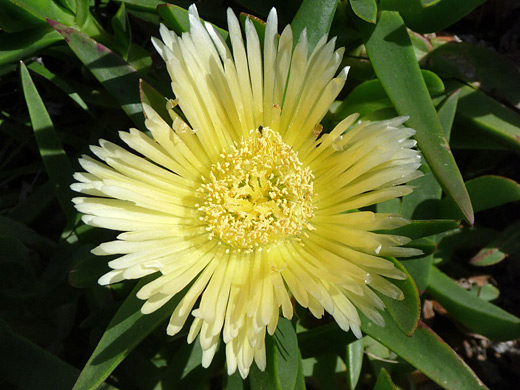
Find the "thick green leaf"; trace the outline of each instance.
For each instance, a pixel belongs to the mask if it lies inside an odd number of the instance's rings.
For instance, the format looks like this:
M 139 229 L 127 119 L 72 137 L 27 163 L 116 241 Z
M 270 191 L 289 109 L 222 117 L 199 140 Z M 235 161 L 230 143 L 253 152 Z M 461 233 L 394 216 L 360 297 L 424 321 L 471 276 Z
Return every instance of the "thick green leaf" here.
M 332 22 L 339 0 L 304 0 L 293 19 L 291 25 L 295 39 L 295 45 L 302 31 L 306 29 L 309 44 L 308 48 L 310 53 L 323 35 L 328 34 L 331 26 Z
M 179 6 L 171 4 L 161 4 L 157 6 L 157 11 L 162 18 L 165 25 L 179 35 L 185 32 L 189 32 L 190 28 L 188 11 L 185 9 Z
M 479 251 L 476 255 L 471 258 L 470 263 L 477 266 L 488 266 L 496 264 L 504 260 L 508 255 L 507 253 L 504 253 L 504 251 L 494 245 L 488 244 L 486 247 Z M 516 237 L 517 243 L 520 236 Z
M 438 218 L 439 201 L 442 194 L 442 190 L 436 179 L 426 163 L 423 162 L 421 169 L 425 175 L 412 181 L 411 184 L 415 187 L 413 192 L 402 199 L 401 214 L 404 218 L 429 219 Z
M 23 61 L 20 68 L 22 85 L 30 117 L 36 140 L 47 174 L 52 182 L 53 188 L 61 207 L 69 223 L 73 223 L 76 213 L 71 201 L 72 193 L 69 187 L 72 181 L 73 170 L 65 153 L 62 145 L 47 111 Z
M 500 291 L 496 287 L 489 283 L 486 283 L 481 286 L 475 283 L 472 286 L 469 292 L 473 294 L 477 297 L 486 301 L 492 301 L 496 299 L 500 296 Z
M 520 184 L 511 179 L 503 177 L 490 175 L 486 175 L 467 181 L 466 186 L 470 196 L 475 212 L 486 210 L 495 207 L 520 200 Z M 450 198 L 444 198 L 440 204 L 440 213 L 442 218 L 459 218 L 460 214 Z
M 401 199 L 399 198 L 395 198 L 387 201 L 382 202 L 375 205 L 376 211 L 376 212 L 381 213 L 401 213 Z
M 392 280 L 392 283 L 396 285 L 404 294 L 404 300 L 399 300 L 393 299 L 384 295 L 379 294 L 380 297 L 386 305 L 386 309 L 390 314 L 401 331 L 407 335 L 412 335 L 416 330 L 420 316 L 420 302 L 418 290 L 412 278 L 404 266 L 398 261 L 396 259 L 390 258 L 396 268 L 400 269 L 408 278 L 404 280 Z
M 51 29 L 47 26 L 42 26 L 21 32 L 7 33 L 3 32 L 0 36 L 0 66 L 1 66 L 27 58 L 28 58 L 34 55 L 44 48 L 63 39 L 55 30 Z
M 442 0 L 420 0 L 422 6 L 425 7 L 431 6 L 438 3 L 438 2 Z
M 450 140 L 452 128 L 455 117 L 456 111 L 457 111 L 458 101 L 460 93 L 460 88 L 451 93 L 448 97 L 439 104 L 438 109 L 438 116 L 446 136 L 448 140 Z
M 422 251 L 421 257 L 425 255 L 429 255 L 434 253 L 437 249 L 437 244 L 435 240 L 431 238 L 425 237 L 422 238 L 416 239 L 411 241 L 407 244 L 404 246 L 406 247 L 414 248 L 418 249 Z
M 33 230 L 24 224 L 14 220 L 7 216 L 0 216 L 0 235 L 6 236 L 15 237 L 29 247 L 33 248 L 38 251 L 49 252 L 57 248 L 57 244 L 53 241 Z
M 471 293 L 460 286 L 450 278 L 435 267 L 433 267 L 429 279 L 428 291 L 433 297 L 437 301 L 449 312 L 450 316 L 457 320 L 471 330 L 494 340 L 510 340 L 520 337 L 520 318 L 519 318 L 488 302 L 475 296 Z
M 4 33 L 10 33 L 24 31 L 46 23 L 39 18 L 10 0 L 0 0 L 0 6 L 2 10 L 0 14 L 0 27 Z
M 303 363 L 302 359 L 301 354 L 302 353 L 298 352 L 298 358 L 299 356 L 298 362 L 297 375 L 294 390 L 306 390 L 306 388 L 305 377 L 303 371 Z
M 340 105 L 335 112 L 337 122 L 354 113 L 359 113 L 362 119 L 375 111 L 394 107 L 380 81 L 376 79 L 373 80 L 365 81 L 354 89 Z M 421 72 L 431 97 L 437 95 L 445 91 L 444 85 L 441 79 L 434 73 L 427 70 L 422 70 Z
M 253 15 L 247 14 L 242 12 L 239 16 L 239 19 L 242 25 L 242 27 L 245 32 L 245 24 L 247 19 L 251 20 L 252 23 L 259 37 L 260 44 L 262 49 L 263 49 L 263 45 L 265 36 L 266 22 Z
M 503 260 L 508 256 L 520 252 L 520 220 L 508 226 L 503 232 L 500 233 L 498 237 L 478 252 L 470 261 L 471 264 L 477 266 L 486 266 L 493 265 Z
M 429 54 L 427 62 L 428 68 L 445 78 L 452 78 L 472 84 L 478 89 L 507 103 L 520 109 L 520 71 L 514 62 L 493 50 L 465 42 L 449 42 L 438 47 Z
M 142 47 L 136 44 L 131 44 L 129 49 L 128 58 L 128 63 L 140 73 L 146 76 L 150 71 L 152 67 L 152 60 L 151 56 L 152 54 Z M 167 83 L 155 83 L 156 88 L 162 86 L 161 91 L 170 91 L 170 85 Z
M 344 350 L 346 345 L 357 340 L 353 333 L 344 331 L 334 322 L 333 322 L 297 334 L 299 347 L 303 358 L 307 358 L 324 354 L 337 350 Z
M 90 1 L 80 0 L 75 0 L 76 7 L 75 18 L 75 22 L 80 28 L 87 22 L 90 17 L 89 7 L 90 5 Z
M 416 130 L 416 138 L 423 154 L 431 169 L 446 192 L 453 198 L 468 222 L 472 224 L 474 219 L 471 203 L 458 168 L 451 153 L 449 145 L 419 69 L 408 34 L 401 18 L 398 13 L 389 11 L 381 11 L 379 21 L 375 26 L 365 23 L 358 23 L 370 59 L 378 77 L 399 114 L 411 116 L 407 124 Z
M 425 176 L 416 179 L 412 183 L 415 187 L 413 193 L 405 197 L 402 202 L 402 206 L 400 213 L 406 218 L 414 218 L 421 219 L 438 218 L 439 201 L 442 195 L 442 190 L 439 184 L 427 163 L 424 160 L 421 169 Z M 439 119 L 447 140 L 450 141 L 451 128 L 453 121 L 454 112 L 456 108 L 458 94 L 454 92 L 454 96 L 450 95 L 445 100 L 441 102 L 438 108 L 438 113 Z
M 251 390 L 276 390 L 294 389 L 297 385 L 298 371 L 301 370 L 301 358 L 298 347 L 298 340 L 295 331 L 291 322 L 284 318 L 280 318 L 277 329 L 272 337 L 266 337 L 266 345 L 267 365 L 266 369 L 263 373 L 255 366 L 251 366 L 250 379 Z
M 475 390 L 487 388 L 459 356 L 438 336 L 424 324 L 420 321 L 419 326 L 413 336 L 409 337 L 402 333 L 389 314 L 385 312 L 382 313 L 386 323 L 385 327 L 380 327 L 369 320 L 361 314 L 362 322 L 362 330 L 367 334 L 390 349 L 422 372 L 445 389 L 452 390 Z
M 439 0 L 441 1 L 429 0 L 414 1 L 410 0 L 381 0 L 381 8 L 386 9 L 399 10 L 408 27 L 417 32 L 422 33 L 430 33 L 444 29 L 459 20 L 486 0 Z
M 350 390 L 354 390 L 356 387 L 360 377 L 363 359 L 364 345 L 363 340 L 357 340 L 353 342 L 348 344 L 346 350 L 347 379 L 347 382 Z
M 218 351 L 213 360 L 210 367 L 206 368 L 202 367 L 202 357 L 203 353 L 199 337 L 191 344 L 183 343 L 178 349 L 173 358 L 168 363 L 166 373 L 161 381 L 160 388 L 165 389 L 186 389 L 201 390 L 205 389 L 210 378 L 213 373 L 212 367 L 221 367 L 224 359 L 223 348 Z
M 435 256 L 437 261 L 447 262 L 457 258 L 457 252 L 461 251 L 474 253 L 498 237 L 499 233 L 497 230 L 486 228 L 482 226 L 475 227 L 465 227 L 441 234 L 437 252 Z
M 59 5 L 59 2 L 51 0 L 40 0 L 36 1 L 30 0 L 7 0 L 34 16 L 36 20 L 39 20 L 42 25 L 45 25 L 45 20 L 50 19 L 56 21 L 65 25 L 72 26 L 79 22 L 78 24 L 81 28 L 82 32 L 94 38 L 103 42 L 109 41 L 109 37 L 96 20 L 96 19 L 92 17 L 88 11 L 88 4 L 87 7 L 86 14 L 82 13 L 86 10 L 84 8 L 80 9 L 80 15 L 75 15 L 69 10 Z
M 149 84 L 145 81 L 141 79 L 139 82 L 139 90 L 141 103 L 145 103 L 152 107 L 161 117 L 164 120 L 168 123 L 172 121 L 167 109 L 167 99 L 160 93 L 156 90 Z M 179 111 L 177 114 L 181 114 Z
M 339 357 L 337 353 L 330 353 L 318 356 L 313 359 L 315 361 L 312 368 L 312 376 L 319 384 L 319 388 L 324 389 L 335 389 L 339 390 L 339 386 L 337 384 L 335 375 L 337 371 L 338 364 L 341 364 Z
M 19 202 L 17 206 L 10 211 L 7 215 L 12 219 L 25 224 L 29 224 L 35 220 L 43 211 L 46 207 L 50 205 L 55 198 L 52 182 L 49 180 L 40 186 L 25 199 Z
M 38 346 L 29 340 L 15 333 L 2 321 L 0 321 L 0 378 L 2 378 L 2 383 L 10 388 L 8 384 L 15 386 L 14 388 L 22 390 L 43 389 L 64 390 L 69 390 L 73 384 L 78 374 L 78 370 L 74 367 L 63 361 L 44 349 Z
M 9 0 L 9 1 L 41 20 L 44 25 L 46 17 L 68 25 L 73 25 L 75 21 L 72 13 L 58 5 L 56 1 L 50 0 L 41 0 L 37 1 L 25 0 Z
M 408 237 L 412 239 L 416 239 L 429 236 L 440 233 L 457 228 L 461 221 L 453 220 L 440 220 L 412 220 L 409 224 L 402 227 L 391 230 L 384 231 L 385 233 L 392 234 L 400 235 Z
M 161 4 L 157 7 L 157 11 L 164 21 L 164 24 L 171 29 L 180 36 L 184 32 L 189 32 L 190 28 L 188 11 L 183 8 L 173 4 Z M 225 40 L 228 36 L 229 35 L 227 31 L 222 29 L 217 26 L 213 24 L 213 26 Z
M 484 148 L 489 148 L 490 141 L 503 145 L 506 148 L 519 152 L 520 150 L 520 114 L 509 108 L 482 92 L 458 82 L 450 82 L 446 84 L 450 90 L 460 88 L 460 92 L 456 117 L 456 125 L 453 134 L 453 139 L 454 147 L 463 148 L 478 148 L 478 144 L 479 138 L 485 137 L 481 142 Z
M 42 286 L 37 277 L 31 261 L 30 250 L 19 238 L 12 234 L 0 234 L 0 266 L 2 270 L 0 274 L 0 295 L 3 311 L 6 308 L 16 306 L 36 298 L 42 294 Z
M 114 32 L 114 40 L 112 44 L 113 49 L 125 59 L 128 60 L 128 54 L 130 49 L 132 38 L 131 30 L 129 22 L 127 13 L 126 12 L 125 3 L 121 3 L 120 7 L 111 20 L 111 24 Z
M 126 4 L 126 6 L 130 9 L 134 9 L 147 12 L 155 13 L 156 10 L 158 6 L 164 3 L 163 1 L 157 0 L 121 0 L 121 2 Z
M 442 189 L 427 164 L 424 160 L 420 170 L 425 174 L 411 183 L 415 186 L 413 193 L 403 198 L 402 202 L 402 206 L 399 212 L 406 218 L 416 218 L 421 219 L 438 218 L 439 208 L 439 201 L 442 194 Z M 458 100 L 458 92 L 456 91 L 440 102 L 438 109 L 438 116 L 447 139 L 450 140 L 451 130 Z
M 183 295 L 183 291 L 178 294 L 162 307 L 151 314 L 143 315 L 140 310 L 143 302 L 135 296 L 140 288 L 155 278 L 156 274 L 142 279 L 132 291 L 116 313 L 83 370 L 72 390 L 95 390 L 128 355 L 131 351 L 159 325 L 170 316 Z
M 432 46 L 431 42 L 422 35 L 409 30 L 408 32 L 414 51 L 417 61 L 419 62 L 423 61 L 426 56 L 432 51 Z
M 429 255 L 424 257 L 412 259 L 404 260 L 402 263 L 412 277 L 415 283 L 420 294 L 422 294 L 426 289 L 428 284 L 430 271 L 431 271 L 431 266 L 433 263 L 433 255 Z
M 362 19 L 367 22 L 374 23 L 376 22 L 377 14 L 377 4 L 375 0 L 349 0 L 350 4 L 355 14 Z
M 236 373 L 230 376 L 225 377 L 226 382 L 224 386 L 224 390 L 244 390 L 244 382 L 240 376 L 240 375 L 237 371 Z
M 61 360 L 57 357 L 24 337 L 19 335 L 14 332 L 2 321 L 0 321 L 0 376 L 3 384 L 13 385 L 15 389 L 22 390 L 49 389 L 56 390 L 69 390 L 78 376 L 79 372 L 76 368 Z M 117 388 L 107 384 L 103 383 L 95 390 L 117 390 Z
M 74 89 L 74 88 L 69 85 L 66 80 L 50 71 L 38 62 L 33 62 L 26 66 L 27 68 L 41 76 L 45 78 L 54 84 L 64 92 L 80 107 L 92 115 L 87 105 L 84 101 Z
M 92 245 L 82 245 L 70 256 L 69 261 L 74 264 L 69 274 L 69 283 L 76 288 L 84 288 L 96 286 L 98 285 L 98 279 L 103 275 L 110 271 L 110 268 L 107 263 L 107 258 L 93 255 L 90 251 L 94 248 Z
M 60 24 L 53 21 L 49 21 L 52 27 L 60 33 L 65 39 L 71 49 L 83 63 L 87 67 L 103 86 L 118 102 L 126 113 L 139 128 L 144 129 L 144 122 L 140 103 L 138 87 L 140 77 L 135 68 L 134 68 L 123 59 L 106 47 L 80 32 L 69 27 Z
M 395 390 L 396 388 L 393 382 L 392 381 L 391 377 L 385 368 L 381 368 L 377 381 L 374 387 L 374 390 Z

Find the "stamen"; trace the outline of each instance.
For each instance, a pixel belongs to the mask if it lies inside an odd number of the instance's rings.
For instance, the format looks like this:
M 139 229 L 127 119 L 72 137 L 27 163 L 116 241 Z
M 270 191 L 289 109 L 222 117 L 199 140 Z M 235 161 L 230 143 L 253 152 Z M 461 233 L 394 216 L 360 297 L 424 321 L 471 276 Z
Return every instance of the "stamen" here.
M 208 224 L 209 238 L 216 238 L 236 249 L 246 249 L 247 252 L 278 240 L 298 236 L 304 230 L 314 230 L 310 222 L 314 215 L 312 201 L 314 176 L 308 167 L 303 168 L 296 152 L 282 140 L 280 134 L 266 127 L 251 132 L 249 138 L 234 147 L 231 153 L 221 155 L 222 161 L 214 163 L 208 177 L 197 191 L 202 200 L 199 210 L 205 214 L 203 220 Z

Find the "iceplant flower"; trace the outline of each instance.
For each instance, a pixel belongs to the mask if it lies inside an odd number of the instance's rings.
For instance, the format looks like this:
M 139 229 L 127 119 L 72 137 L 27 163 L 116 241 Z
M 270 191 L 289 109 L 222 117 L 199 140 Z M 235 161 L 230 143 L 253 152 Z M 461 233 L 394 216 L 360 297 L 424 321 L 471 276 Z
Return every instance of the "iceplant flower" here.
M 92 251 L 97 255 L 121 255 L 108 263 L 112 269 L 98 280 L 102 286 L 155 273 L 161 275 L 143 287 L 136 296 L 145 301 L 141 311 L 146 314 L 157 310 L 179 292 L 189 286 L 170 318 L 166 333 L 173 335 L 182 329 L 190 314 L 194 317 L 187 337 L 190 344 L 199 336 L 205 368 L 210 364 L 222 337 L 225 344 L 228 374 L 238 371 L 245 379 L 254 360 L 261 371 L 266 367 L 265 333 L 274 334 L 280 314 L 289 319 L 293 316 L 293 299 L 319 319 L 327 311 L 342 329 L 361 337 L 358 309 L 377 324 L 383 325 L 383 302 L 374 291 L 399 300 L 404 294 L 388 279 L 405 279 L 404 274 L 382 256 L 415 256 L 419 251 L 402 247 L 409 239 L 373 232 L 398 227 L 408 223 L 398 215 L 373 213 L 356 209 L 411 193 L 407 182 L 421 175 L 412 129 L 401 126 L 406 119 L 401 117 L 386 121 L 357 123 L 357 114 L 345 118 L 329 134 L 321 134 L 320 122 L 345 83 L 348 69 L 338 71 L 344 49 L 335 49 L 335 41 L 323 36 L 309 57 L 306 32 L 302 32 L 293 51 L 293 33 L 288 25 L 278 37 L 277 13 L 273 8 L 267 19 L 263 49 L 252 21 L 246 20 L 244 41 L 238 18 L 228 9 L 228 21 L 231 49 L 211 24 L 202 24 L 194 5 L 189 10 L 190 32 L 178 36 L 161 25 L 161 39 L 152 41 L 166 63 L 176 100 L 167 103 L 171 119 L 167 121 L 149 106 L 142 104 L 150 137 L 134 128 L 119 135 L 134 153 L 103 139 L 90 149 L 101 161 L 85 156 L 79 160 L 85 172 L 75 174 L 74 190 L 91 196 L 74 198 L 74 203 L 88 225 L 121 231 L 116 241 L 104 243 Z M 173 108 L 177 103 L 187 121 L 183 121 Z

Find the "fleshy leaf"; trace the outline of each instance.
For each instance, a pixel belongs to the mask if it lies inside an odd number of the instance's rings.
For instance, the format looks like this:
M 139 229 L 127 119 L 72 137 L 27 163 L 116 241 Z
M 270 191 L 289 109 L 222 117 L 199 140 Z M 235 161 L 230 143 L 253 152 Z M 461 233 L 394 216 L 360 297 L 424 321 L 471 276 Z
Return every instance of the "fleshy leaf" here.
M 28 58 L 34 55 L 44 48 L 63 39 L 58 33 L 47 26 L 41 26 L 26 31 L 9 33 L 3 32 L 0 36 L 0 66 L 4 65 Z
M 409 243 L 403 246 L 407 247 L 414 248 L 418 249 L 422 251 L 422 256 L 426 255 L 430 255 L 434 253 L 437 249 L 437 244 L 435 240 L 431 238 L 424 237 L 422 238 L 416 239 L 409 242 Z
M 21 7 L 12 1 L 8 0 L 2 0 L 1 3 L 2 11 L 0 14 L 0 27 L 4 34 L 25 31 L 41 25 L 46 23 L 38 17 L 27 10 Z
M 438 3 L 438 2 L 442 0 L 420 0 L 422 6 L 424 7 L 428 7 Z
M 454 148 L 475 149 L 483 148 L 487 149 L 491 147 L 490 143 L 494 142 L 508 149 L 519 152 L 520 150 L 520 116 L 518 113 L 482 92 L 458 82 L 451 82 L 446 84 L 451 89 L 455 89 L 460 88 L 460 92 L 456 117 L 456 131 L 453 132 L 453 140 Z
M 293 19 L 291 25 L 295 39 L 295 44 L 302 31 L 306 28 L 308 40 L 308 49 L 310 54 L 323 35 L 328 34 L 331 26 L 332 22 L 339 0 L 304 0 Z
M 123 58 L 128 59 L 128 55 L 130 48 L 132 39 L 131 30 L 128 18 L 126 11 L 125 4 L 121 2 L 121 5 L 119 9 L 116 13 L 111 20 L 112 27 L 114 31 L 114 41 L 112 45 L 115 51 L 119 53 Z
M 307 358 L 334 351 L 338 348 L 343 348 L 348 344 L 357 340 L 352 332 L 345 332 L 335 323 L 330 323 L 328 324 L 313 328 L 307 331 L 302 332 L 297 335 L 298 339 L 298 343 L 303 358 Z
M 171 123 L 172 119 L 168 113 L 166 106 L 167 102 L 166 98 L 148 83 L 142 79 L 140 79 L 139 84 L 139 91 L 141 103 L 145 103 L 152 107 L 161 117 L 164 120 L 168 123 Z
M 57 4 L 58 2 L 51 0 L 41 0 L 37 2 L 29 0 L 8 0 L 11 2 L 40 20 L 42 24 L 45 24 L 45 19 L 49 18 L 68 25 L 73 25 L 75 21 L 73 15 L 65 10 Z
M 223 379 L 225 380 L 225 382 L 224 386 L 224 390 L 244 390 L 244 382 L 237 371 L 236 373 Z
M 27 68 L 41 76 L 45 78 L 54 84 L 70 97 L 77 105 L 87 112 L 92 115 L 87 105 L 84 101 L 74 89 L 74 88 L 69 85 L 66 80 L 50 71 L 42 65 L 37 62 L 33 62 L 26 66 Z
M 445 99 L 439 104 L 438 109 L 438 116 L 444 131 L 448 140 L 450 139 L 453 124 L 458 105 L 458 101 L 460 93 L 460 89 L 456 89 Z
M 251 20 L 252 23 L 255 28 L 258 35 L 261 47 L 263 47 L 263 43 L 265 38 L 266 22 L 257 17 L 256 16 L 241 12 L 239 16 L 240 21 L 243 29 L 245 30 L 245 24 L 247 19 Z
M 350 390 L 354 390 L 356 387 L 360 377 L 363 359 L 364 345 L 363 340 L 357 340 L 353 342 L 348 344 L 346 350 L 347 379 L 347 382 Z
M 444 189 L 454 200 L 468 222 L 472 224 L 474 220 L 472 206 L 461 175 L 454 159 L 451 153 L 449 145 L 419 69 L 411 43 L 403 21 L 397 12 L 387 11 L 381 11 L 379 21 L 375 26 L 365 23 L 358 23 L 369 57 L 376 73 L 397 111 L 401 115 L 409 115 L 408 125 L 417 131 L 415 137 L 423 154 L 431 169 Z
M 495 240 L 488 244 L 475 255 L 470 261 L 471 264 L 477 266 L 487 266 L 496 264 L 505 259 L 508 255 L 520 252 L 520 222 L 518 221 L 509 226 L 503 231 L 499 235 Z
M 169 360 L 166 372 L 161 381 L 159 387 L 163 389 L 202 389 L 213 374 L 212 367 L 221 367 L 224 359 L 223 348 L 219 348 L 209 368 L 202 367 L 202 356 L 203 352 L 200 343 L 200 338 L 198 338 L 191 344 L 183 343 L 177 351 L 172 359 Z M 237 371 L 238 378 L 241 378 Z
M 458 227 L 461 221 L 453 220 L 440 220 L 413 220 L 408 224 L 402 227 L 391 230 L 383 231 L 388 234 L 393 234 L 400 235 L 408 237 L 412 239 L 416 239 L 433 235 L 437 234 L 454 229 Z
M 511 179 L 503 177 L 490 175 L 486 175 L 467 181 L 466 186 L 470 195 L 475 212 L 486 210 L 495 207 L 520 200 L 520 184 Z M 441 201 L 440 206 L 440 213 L 443 218 L 459 218 L 460 214 L 451 199 L 446 198 Z
M 449 42 L 438 47 L 429 54 L 427 61 L 428 68 L 445 78 L 450 78 L 460 80 L 475 86 L 479 90 L 520 109 L 520 71 L 513 61 L 491 49 L 465 42 Z
M 519 318 L 488 302 L 475 296 L 460 286 L 450 278 L 435 267 L 433 267 L 429 279 L 428 291 L 449 313 L 455 319 L 473 331 L 492 339 L 500 341 L 505 340 L 511 340 L 520 337 L 520 318 Z
M 375 111 L 393 107 L 392 103 L 379 80 L 375 79 L 373 80 L 365 81 L 354 89 L 340 105 L 335 112 L 338 122 L 342 119 L 354 113 L 360 113 L 360 119 Z M 433 72 L 426 70 L 421 70 L 422 75 L 431 96 L 434 96 L 444 92 L 445 88 L 441 79 Z
M 395 390 L 396 388 L 393 382 L 392 381 L 391 377 L 385 368 L 381 368 L 380 372 L 379 373 L 377 381 L 374 387 L 374 390 Z
M 24 224 L 14 220 L 7 216 L 0 216 L 0 236 L 16 237 L 18 239 L 26 245 L 39 251 L 49 252 L 57 248 L 57 243 L 47 238 Z
M 386 309 L 390 314 L 401 331 L 407 335 L 411 335 L 415 332 L 420 316 L 420 303 L 418 291 L 415 283 L 406 269 L 401 263 L 390 257 L 396 268 L 400 269 L 408 278 L 404 280 L 393 280 L 392 283 L 396 285 L 404 294 L 404 299 L 400 300 L 394 299 L 381 294 L 380 297 L 386 305 Z
M 474 253 L 498 237 L 499 231 L 485 227 L 480 225 L 476 227 L 466 227 L 448 232 L 440 237 L 439 246 L 435 257 L 444 262 L 450 261 L 453 257 L 455 252 L 462 250 Z
M 143 286 L 154 279 L 156 274 L 142 279 L 132 291 L 116 313 L 81 373 L 72 390 L 93 390 L 97 388 L 128 355 L 134 348 L 158 326 L 171 315 L 174 309 L 184 294 L 180 293 L 175 296 L 161 308 L 151 314 L 143 315 L 140 310 L 143 301 L 136 297 L 136 293 Z
M 420 294 L 422 294 L 426 289 L 428 284 L 431 267 L 433 263 L 433 255 L 429 255 L 421 258 L 409 259 L 402 262 L 402 263 L 412 277 L 415 283 Z
M 179 35 L 185 32 L 189 32 L 190 28 L 188 11 L 183 8 L 173 4 L 161 4 L 157 6 L 157 11 L 164 21 L 165 25 L 171 29 Z M 220 34 L 226 40 L 229 35 L 227 31 L 222 29 L 215 25 L 213 26 Z
M 66 390 L 70 389 L 73 384 L 78 372 L 76 368 L 61 360 L 44 349 L 33 343 L 29 340 L 13 332 L 4 322 L 0 320 L 0 375 L 3 384 L 9 387 L 9 384 L 13 385 L 20 389 L 43 389 Z
M 64 151 L 63 146 L 57 134 L 49 115 L 24 63 L 21 62 L 20 73 L 24 94 L 36 140 L 43 163 L 61 207 L 69 223 L 73 223 L 77 214 L 71 202 L 72 193 L 69 187 L 72 180 L 72 175 L 73 171 L 69 161 Z
M 361 315 L 363 332 L 380 342 L 441 386 L 448 390 L 475 390 L 487 388 L 464 361 L 443 340 L 424 324 L 421 321 L 413 336 L 409 337 L 402 333 L 390 315 L 385 312 L 382 314 L 386 323 L 385 327 L 380 327 Z
M 350 4 L 355 14 L 362 19 L 367 22 L 374 23 L 376 22 L 377 14 L 377 5 L 375 0 L 349 0 Z
M 8 216 L 14 220 L 22 223 L 29 224 L 33 222 L 43 211 L 48 206 L 55 200 L 52 182 L 49 180 L 40 186 L 32 193 L 22 200 L 9 212 Z
M 298 385 L 299 372 L 302 368 L 301 363 L 301 356 L 298 347 L 298 342 L 296 334 L 291 321 L 280 317 L 277 329 L 272 337 L 267 336 L 266 341 L 267 366 L 264 372 L 260 371 L 254 364 L 251 368 L 250 377 L 251 390 L 276 390 L 295 389 Z
M 413 30 L 420 33 L 430 33 L 444 29 L 459 20 L 486 0 L 421 0 L 420 2 L 416 0 L 381 0 L 380 8 L 396 10 L 400 12 L 408 27 Z
M 155 11 L 157 6 L 161 5 L 163 2 L 159 0 L 122 0 L 121 2 L 125 3 L 125 5 L 129 8 L 137 10 L 152 13 L 156 12 Z
M 110 270 L 105 257 L 96 256 L 91 253 L 92 245 L 83 245 L 76 250 L 69 258 L 70 261 L 75 263 L 69 273 L 69 283 L 76 288 L 84 288 L 98 286 L 97 282 L 99 278 Z
M 83 63 L 87 67 L 103 86 L 118 102 L 126 113 L 139 128 L 144 129 L 144 124 L 139 97 L 138 86 L 140 77 L 135 69 L 123 59 L 105 46 L 99 43 L 82 33 L 74 29 L 49 20 L 49 24 L 63 36 L 71 49 Z

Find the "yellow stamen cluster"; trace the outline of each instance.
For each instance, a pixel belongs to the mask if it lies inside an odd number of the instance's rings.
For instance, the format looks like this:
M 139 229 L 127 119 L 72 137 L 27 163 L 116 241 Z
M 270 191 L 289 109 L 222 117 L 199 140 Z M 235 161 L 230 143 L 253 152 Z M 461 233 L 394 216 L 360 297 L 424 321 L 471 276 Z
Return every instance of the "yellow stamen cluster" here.
M 210 233 L 210 239 L 217 237 L 224 243 L 230 245 L 233 249 L 250 251 L 254 248 L 263 246 L 279 239 L 297 236 L 305 229 L 313 230 L 310 221 L 314 215 L 312 204 L 313 184 L 313 175 L 309 168 L 303 168 L 296 152 L 288 145 L 284 143 L 279 133 L 268 128 L 260 128 L 251 132 L 250 136 L 239 145 L 235 145 L 231 153 L 221 155 L 222 161 L 212 165 L 208 180 L 204 178 L 205 183 L 197 190 L 204 202 L 198 209 L 204 213 L 203 219 L 208 225 L 207 229 Z

